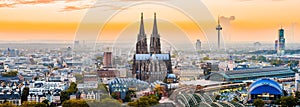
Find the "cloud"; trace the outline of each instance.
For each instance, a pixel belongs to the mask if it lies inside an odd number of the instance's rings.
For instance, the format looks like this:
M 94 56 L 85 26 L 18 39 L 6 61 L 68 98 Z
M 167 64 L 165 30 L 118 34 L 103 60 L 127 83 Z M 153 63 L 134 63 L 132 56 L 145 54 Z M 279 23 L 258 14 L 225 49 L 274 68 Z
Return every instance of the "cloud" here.
M 243 1 L 241 2 L 246 1 L 256 1 L 254 0 L 237 0 L 239 1 Z M 271 1 L 286 1 L 284 0 L 268 0 Z M 258 1 L 262 1 L 260 0 L 255 0 Z
M 58 12 L 73 11 L 86 9 L 93 8 L 99 8 L 97 7 L 105 8 L 104 11 L 105 9 L 108 10 L 125 10 L 128 8 L 123 8 L 118 6 L 107 4 L 101 4 L 99 5 L 78 5 L 66 6 L 61 10 Z
M 61 2 L 65 3 L 65 7 L 61 7 L 61 9 L 59 12 L 71 11 L 80 10 L 91 8 L 96 8 L 101 7 L 99 8 L 104 8 L 104 10 L 125 10 L 127 9 L 120 6 L 116 5 L 121 2 L 130 2 L 143 1 L 147 1 L 145 0 L 67 0 L 63 1 L 60 1 Z M 2 1 L 0 0 L 0 8 L 2 7 L 6 7 L 13 8 L 17 6 L 18 5 L 27 5 L 44 4 L 49 4 L 57 2 L 60 0 L 6 0 Z M 151 0 L 154 1 L 163 1 L 161 0 Z
M 227 16 L 222 16 L 221 15 L 220 20 L 228 21 L 232 21 L 235 20 L 235 16 L 225 17 Z
M 170 1 L 168 0 L 118 0 L 121 1 L 127 2 L 134 1 L 132 2 L 139 1 Z
M 61 12 L 70 11 L 79 10 L 91 8 L 93 7 L 95 1 L 93 0 L 69 0 L 65 1 L 65 3 L 66 5 L 62 8 L 63 9 L 58 12 Z
M 0 1 L 0 7 L 8 7 L 12 8 L 16 6 L 17 5 L 26 5 L 41 4 L 47 4 L 55 2 L 55 0 L 7 0 L 3 1 Z
M 15 6 L 16 4 L 16 2 L 14 1 L 0 1 L 0 7 L 10 7 L 11 8 Z
M 220 22 L 223 28 L 223 35 L 224 37 L 223 38 L 227 41 L 231 41 L 232 28 L 231 23 L 231 22 L 235 20 L 237 18 L 234 16 L 227 17 L 225 16 L 221 16 L 220 18 Z
M 20 4 L 46 4 L 55 2 L 55 0 L 17 0 L 17 2 L 15 3 Z
M 61 10 L 59 11 L 62 12 L 69 11 L 80 10 L 85 9 L 93 7 L 88 5 L 84 5 L 82 6 L 66 6 Z
M 79 0 L 72 0 L 70 1 L 66 1 L 66 6 L 65 6 L 58 12 L 73 11 L 86 9 L 93 8 L 102 8 L 104 11 L 109 10 L 126 10 L 126 8 L 122 8 L 120 5 L 119 7 L 117 2 L 121 2 L 120 1 L 104 0 L 99 1 L 95 0 L 87 0 L 83 1 Z
M 1 5 L 0 3 L 0 7 L 10 7 L 10 8 L 14 7 L 15 4 L 10 4 L 2 3 Z
M 79 0 L 66 0 L 66 3 L 73 2 L 77 2 Z

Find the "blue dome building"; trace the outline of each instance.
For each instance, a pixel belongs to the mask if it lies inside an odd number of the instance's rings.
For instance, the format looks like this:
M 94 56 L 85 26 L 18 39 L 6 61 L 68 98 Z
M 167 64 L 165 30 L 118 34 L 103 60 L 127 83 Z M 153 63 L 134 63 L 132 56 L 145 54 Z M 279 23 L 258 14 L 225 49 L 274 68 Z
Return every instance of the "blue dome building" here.
M 262 78 L 264 79 L 257 80 L 256 82 L 252 83 L 250 87 L 249 86 L 248 94 L 250 99 L 248 100 L 251 102 L 252 102 L 256 99 L 261 99 L 268 102 L 272 102 L 280 98 L 283 94 L 283 90 L 281 86 L 275 81 L 267 78 Z
M 169 73 L 171 74 L 167 74 L 167 82 L 170 83 L 177 83 L 177 76 L 175 74 Z

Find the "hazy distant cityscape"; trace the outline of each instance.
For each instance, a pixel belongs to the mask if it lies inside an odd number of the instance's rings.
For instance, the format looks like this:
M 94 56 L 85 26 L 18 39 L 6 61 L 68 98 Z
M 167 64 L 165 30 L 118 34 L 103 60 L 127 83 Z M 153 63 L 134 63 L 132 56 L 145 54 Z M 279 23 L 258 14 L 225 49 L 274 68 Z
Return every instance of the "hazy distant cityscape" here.
M 299 28 L 297 28 L 297 14 L 300 1 L 292 0 L 272 0 L 268 1 L 240 0 L 233 1 L 193 0 L 186 1 L 180 0 L 69 0 L 62 1 L 50 0 L 23 0 L 9 1 L 3 0 L 0 4 L 4 16 L 0 18 L 0 107 L 296 107 L 300 106 L 300 45 L 298 41 Z

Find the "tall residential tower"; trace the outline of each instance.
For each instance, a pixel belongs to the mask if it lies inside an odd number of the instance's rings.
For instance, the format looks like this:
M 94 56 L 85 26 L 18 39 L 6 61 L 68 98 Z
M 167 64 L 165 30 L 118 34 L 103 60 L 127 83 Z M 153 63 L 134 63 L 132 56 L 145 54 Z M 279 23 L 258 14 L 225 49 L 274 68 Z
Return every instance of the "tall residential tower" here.
M 284 33 L 284 29 L 282 28 L 280 29 L 279 30 L 279 36 L 277 50 L 277 55 L 280 56 L 284 55 L 285 53 L 285 42 Z
M 201 49 L 201 41 L 198 39 L 196 43 L 196 50 L 198 53 Z

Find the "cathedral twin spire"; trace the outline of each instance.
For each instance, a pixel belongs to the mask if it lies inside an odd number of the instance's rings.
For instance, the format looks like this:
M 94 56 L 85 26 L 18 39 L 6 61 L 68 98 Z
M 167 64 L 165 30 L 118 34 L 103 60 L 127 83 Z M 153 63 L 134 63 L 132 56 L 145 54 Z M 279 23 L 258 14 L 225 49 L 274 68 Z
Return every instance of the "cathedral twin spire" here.
M 139 34 L 142 36 L 146 36 L 145 33 L 144 26 L 143 17 L 143 13 L 141 13 L 141 17 L 140 30 Z
M 140 31 L 138 35 L 138 40 L 136 46 L 136 53 L 139 54 L 148 54 L 147 40 L 144 28 L 143 13 L 141 13 L 141 14 Z M 158 33 L 156 17 L 156 13 L 154 13 L 154 22 L 153 29 L 150 40 L 150 54 L 159 54 L 161 53 L 160 38 L 160 37 Z

